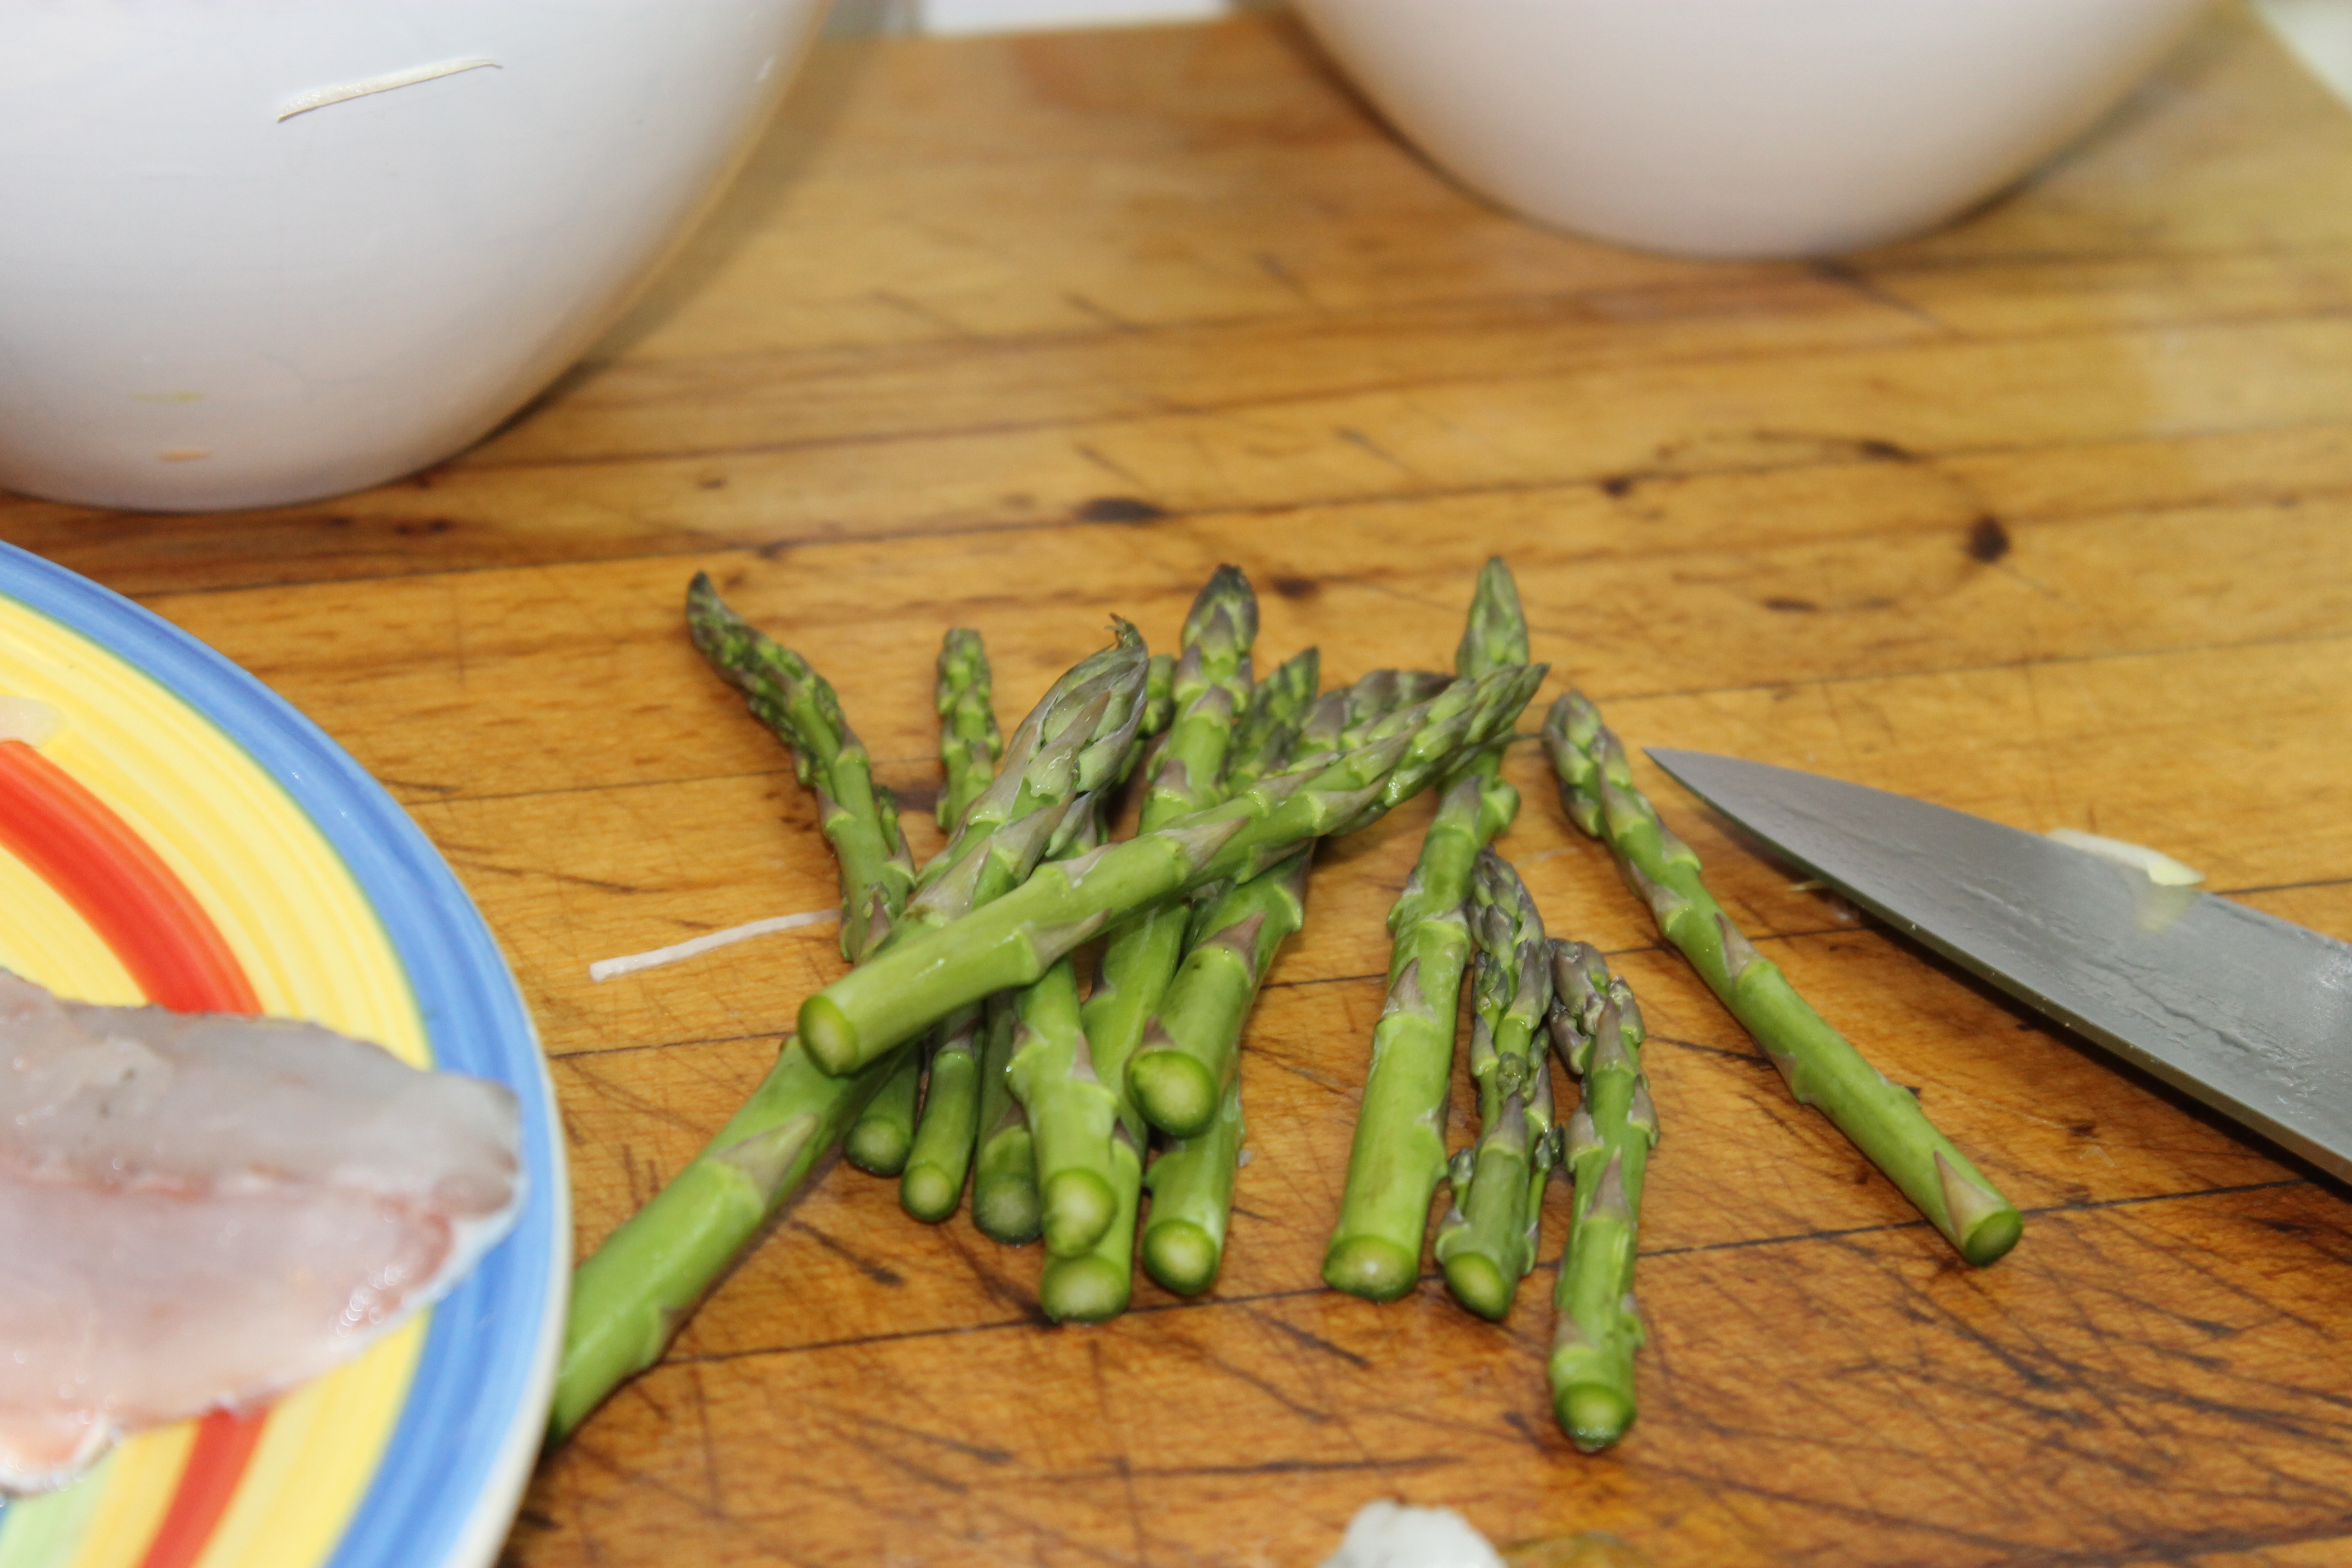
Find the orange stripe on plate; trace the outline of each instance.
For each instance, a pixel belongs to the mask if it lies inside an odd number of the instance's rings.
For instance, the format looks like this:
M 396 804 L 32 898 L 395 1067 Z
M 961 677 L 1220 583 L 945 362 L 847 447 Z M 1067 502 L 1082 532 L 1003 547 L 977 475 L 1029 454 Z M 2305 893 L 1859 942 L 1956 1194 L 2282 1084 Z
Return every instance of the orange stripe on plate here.
M 152 1003 L 177 1011 L 257 1014 L 260 1005 L 249 981 L 216 926 L 168 866 L 104 803 L 22 741 L 0 742 L 0 844 L 4 844 L 79 910 L 115 953 Z
M 152 1003 L 183 1012 L 257 1014 L 261 1008 L 248 978 L 213 921 L 168 866 L 105 804 L 24 742 L 0 742 L 0 841 L 77 909 L 120 959 Z M 199 1555 L 236 1490 L 268 1417 L 266 1410 L 247 1413 L 215 1412 L 203 1418 L 167 1510 L 140 1568 L 188 1568 Z
M 203 1551 L 236 1491 L 269 1416 L 267 1409 L 247 1413 L 215 1411 L 201 1419 L 194 1444 L 166 1512 L 139 1568 L 188 1568 Z

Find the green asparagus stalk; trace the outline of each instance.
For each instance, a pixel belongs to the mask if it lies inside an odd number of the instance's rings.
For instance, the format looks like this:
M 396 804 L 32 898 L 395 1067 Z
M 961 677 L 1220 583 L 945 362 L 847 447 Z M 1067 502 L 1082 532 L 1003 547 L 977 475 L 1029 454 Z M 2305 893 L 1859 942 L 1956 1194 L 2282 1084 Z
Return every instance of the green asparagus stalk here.
M 768 1077 L 733 1119 L 651 1202 L 615 1230 L 576 1270 L 550 1421 L 549 1441 L 560 1441 L 623 1381 L 654 1363 L 694 1306 L 822 1158 L 837 1146 L 865 1105 L 897 1069 L 897 1057 L 886 1055 L 851 1079 L 819 1072 L 793 1037 L 786 1039 Z M 825 828 L 842 866 L 845 948 L 865 951 L 865 936 L 879 946 L 899 914 L 910 882 L 888 793 L 872 783 L 870 768 L 829 686 L 802 658 L 764 637 L 723 605 L 707 575 L 698 574 L 688 593 L 688 633 L 722 675 L 744 690 L 753 711 L 793 748 L 797 773 L 819 795 Z
M 1635 1419 L 1634 1356 L 1645 1336 L 1632 1294 L 1641 1198 L 1648 1153 L 1659 1136 L 1657 1119 L 1639 1056 L 1645 1033 L 1638 1005 L 1624 981 L 1612 977 L 1599 952 L 1584 943 L 1555 941 L 1549 946 L 1555 996 L 1547 1022 L 1552 1045 L 1563 1066 L 1582 1079 L 1582 1100 L 1563 1129 L 1563 1157 L 1575 1190 L 1571 1226 L 1554 1292 L 1556 1328 L 1548 1370 L 1556 1418 L 1578 1448 L 1591 1453 L 1616 1442 Z
M 911 1216 L 932 1224 L 943 1221 L 956 1213 L 973 1159 L 980 1123 L 981 1008 L 970 1006 L 959 1009 L 940 1026 L 938 1042 L 930 1057 L 921 1110 L 901 1178 L 900 1205 Z
M 1135 1061 L 1162 1090 L 1156 1098 L 1163 1110 L 1171 1100 L 1160 1075 L 1176 1068 L 1199 1074 L 1206 1086 L 1207 1113 L 1186 1121 L 1146 1175 L 1154 1197 L 1142 1244 L 1145 1267 L 1162 1286 L 1181 1295 L 1198 1294 L 1213 1283 L 1220 1267 L 1243 1129 L 1238 1047 L 1252 1006 L 1281 944 L 1303 924 L 1312 844 L 1223 895 L 1197 922 L 1202 935 L 1188 953 Z
M 1089 1250 L 1075 1258 L 1047 1257 L 1041 1274 L 1039 1299 L 1041 1309 L 1055 1321 L 1100 1322 L 1124 1312 L 1132 1294 L 1132 1258 L 1142 1176 L 1139 1149 L 1124 1126 L 1114 1127 L 1111 1141 L 1111 1186 L 1118 1204 L 1112 1219 Z
M 941 720 L 940 752 L 945 780 L 934 811 L 941 831 L 952 831 L 971 804 L 992 783 L 1004 744 L 992 707 L 992 674 L 981 634 L 972 630 L 954 627 L 945 635 L 937 663 L 937 709 Z
M 1212 879 L 1247 878 L 1308 839 L 1362 826 L 1426 785 L 1454 753 L 1507 731 L 1544 672 L 1540 667 L 1516 667 L 1474 681 L 1457 682 L 1436 699 L 1377 724 L 1368 742 L 1334 759 L 1266 779 L 1220 805 L 1064 863 L 1044 866 L 1007 895 L 940 929 L 918 931 L 803 1002 L 800 1019 L 802 1041 L 827 1071 L 852 1072 L 949 1011 L 998 990 L 1034 983 L 1052 963 L 1112 921 Z
M 1532 1269 L 1540 1194 L 1553 1160 L 1550 1077 L 1538 1037 L 1553 993 L 1549 950 L 1534 901 L 1516 872 L 1489 848 L 1479 853 L 1469 921 L 1476 944 L 1470 1068 L 1480 1102 L 1482 1135 L 1453 1162 L 1454 1204 L 1440 1225 L 1434 1253 L 1456 1298 L 1476 1313 L 1498 1321 L 1507 1314 L 1520 1279 Z
M 577 1270 L 550 1424 L 550 1441 L 562 1439 L 622 1381 L 653 1364 L 694 1306 L 845 1131 L 898 1064 L 887 1047 L 851 1077 L 818 1072 L 797 1035 L 783 1042 L 775 1066 L 744 1108 L 649 1204 L 618 1227 Z M 1121 626 L 1118 644 L 1084 660 L 1056 684 L 1014 734 L 1006 773 L 974 802 L 950 845 L 918 878 L 903 920 L 888 922 L 898 860 L 868 851 L 884 840 L 827 826 L 833 843 L 860 846 L 844 858 L 845 909 L 870 910 L 878 938 L 859 950 L 869 963 L 930 923 L 947 921 L 995 896 L 1046 848 L 1075 797 L 1122 771 L 1141 714 L 1147 656 L 1131 629 Z M 688 595 L 688 622 L 699 643 L 727 650 L 716 662 L 730 679 L 751 686 L 754 710 L 774 729 L 791 719 L 796 757 L 810 758 L 813 788 L 827 789 L 827 821 L 896 823 L 887 792 L 877 789 L 827 687 L 799 659 L 754 635 L 719 602 L 707 577 L 698 576 Z
M 1081 1026 L 1078 987 L 1073 961 L 1066 955 L 1049 965 L 1043 977 L 1017 994 L 1018 1030 L 1006 1079 L 1025 1111 L 1031 1134 L 1044 1236 L 1049 1251 L 1060 1258 L 1087 1252 L 1115 1215 L 1118 1201 L 1107 1168 L 1115 1110 L 1111 1093 L 1095 1079 Z
M 1192 1137 L 1205 1129 L 1218 1110 L 1223 1076 L 1223 1055 L 1236 1046 L 1213 1034 L 1202 1047 L 1164 1030 L 1146 1037 L 1128 1062 L 1127 1091 L 1145 1121 L 1173 1137 Z M 1411 702 L 1423 700 L 1433 684 L 1439 689 L 1449 684 L 1443 677 L 1381 669 L 1321 697 L 1306 716 L 1296 744 L 1319 756 L 1337 756 L 1363 742 L 1374 727 Z M 1195 898 L 1213 908 L 1232 890 L 1232 883 L 1220 881 L 1196 889 Z
M 1474 769 L 1448 787 L 1423 841 L 1421 856 L 1388 920 L 1393 938 L 1388 1001 L 1376 1025 L 1339 1221 L 1327 1249 L 1323 1277 L 1333 1288 L 1382 1302 L 1409 1294 L 1416 1282 L 1432 1197 L 1448 1170 L 1443 1127 L 1453 1066 L 1461 982 L 1473 944 L 1465 908 L 1478 853 L 1508 826 L 1519 800 L 1511 785 Z
M 1171 1141 L 1145 1175 L 1153 1198 L 1141 1242 L 1144 1267 L 1155 1281 L 1177 1295 L 1192 1296 L 1209 1289 L 1218 1274 L 1228 1227 L 1244 1127 L 1240 1075 L 1230 1074 L 1217 1116 L 1199 1136 Z
M 1037 1189 L 1033 1138 L 1025 1112 L 1010 1089 L 1008 1071 L 1016 1043 L 1017 1020 L 1011 994 L 991 998 L 983 1010 L 984 1028 L 981 1062 L 980 1136 L 972 1180 L 972 1213 L 975 1225 L 986 1235 L 1002 1243 L 1017 1246 L 1037 1238 L 1042 1230 L 1042 1208 Z
M 1466 914 L 1477 857 L 1515 818 L 1520 795 L 1501 775 L 1502 745 L 1494 743 L 1466 753 L 1452 769 L 1413 870 L 1388 918 L 1392 942 L 1387 1003 L 1375 1026 L 1339 1220 L 1327 1247 L 1323 1277 L 1333 1288 L 1380 1301 L 1398 1300 L 1414 1288 L 1433 1195 L 1448 1170 L 1444 1129 L 1453 1065 L 1462 977 L 1473 945 Z M 1498 556 L 1483 569 L 1456 658 L 1457 675 L 1473 679 L 1528 659 L 1528 628 L 1510 572 Z
M 1310 845 L 1271 869 L 1232 889 L 1199 918 L 1202 937 L 1188 952 L 1140 1047 L 1129 1063 L 1129 1085 L 1139 1110 L 1150 1123 L 1174 1137 L 1192 1138 L 1205 1132 L 1218 1113 L 1227 1082 L 1236 1068 L 1240 1037 L 1257 988 L 1281 943 L 1302 924 L 1307 873 L 1313 849 Z
M 926 1070 L 921 1107 L 904 1161 L 900 1189 L 900 1206 L 912 1216 L 935 1224 L 950 1216 L 958 1206 L 973 1156 L 979 1119 L 979 1011 L 965 1007 L 950 1016 L 936 1031 Z M 936 816 L 942 830 L 952 830 L 992 781 L 1004 745 L 992 709 L 992 674 L 980 633 L 957 627 L 946 633 L 937 664 L 936 707 L 942 720 L 940 746 L 944 780 Z M 847 1147 L 852 1163 L 865 1164 L 858 1155 L 875 1111 L 871 1106 L 852 1131 Z M 877 1096 L 876 1106 L 889 1102 L 887 1092 Z
M 1047 1258 L 1040 1282 L 1040 1305 L 1055 1321 L 1101 1321 L 1123 1312 L 1130 1300 L 1136 1215 L 1142 1179 L 1139 1142 L 1145 1132 L 1129 1095 L 1120 1093 L 1119 1122 L 1112 1133 L 1112 1184 L 1120 1205 L 1116 1216 L 1087 1255 L 1071 1258 Z M 1096 1066 L 1106 1081 L 1123 1086 L 1126 1062 L 1158 1005 L 1181 952 L 1163 960 L 1159 943 L 1130 942 L 1123 936 L 1108 946 L 1082 1016 Z M 1242 788 L 1283 767 L 1317 692 L 1318 655 L 1311 647 L 1285 663 L 1255 687 L 1249 707 L 1237 721 L 1226 763 L 1225 788 Z M 1180 940 L 1192 910 L 1182 903 L 1148 911 L 1127 929 L 1161 921 Z
M 1143 912 L 1113 937 L 1102 957 L 1099 984 L 1087 1004 L 1078 1049 L 1072 1054 L 1043 1054 L 1017 1069 L 1014 1083 L 1034 1131 L 1047 1249 L 1056 1258 L 1074 1258 L 1093 1251 L 1119 1210 L 1134 1208 L 1136 1198 L 1118 1190 L 1123 1168 L 1112 1147 L 1111 1127 L 1124 1120 L 1131 1152 L 1142 1134 L 1125 1096 L 1125 1063 L 1182 954 L 1187 907 L 1173 903 Z M 1140 830 L 1147 832 L 1216 802 L 1237 714 L 1246 710 L 1253 691 L 1250 653 L 1259 622 L 1256 597 L 1238 568 L 1221 566 L 1197 596 L 1186 618 L 1170 689 L 1174 714 L 1158 752 L 1140 811 Z
M 716 671 L 744 694 L 748 708 L 792 751 L 797 780 L 818 797 L 822 830 L 834 847 L 839 864 L 843 902 L 840 940 L 844 956 L 854 963 L 881 942 L 897 920 L 909 894 L 913 870 L 890 793 L 874 783 L 868 752 L 845 720 L 833 687 L 797 653 L 769 639 L 724 604 L 707 574 L 698 572 L 688 591 L 686 618 L 691 640 Z
M 575 1271 L 550 1421 L 549 1442 L 565 1438 L 618 1384 L 657 1362 L 678 1327 L 775 1211 L 843 1137 L 851 1121 L 895 1063 L 889 1056 L 851 1079 L 819 1072 L 793 1039 L 787 1039 L 774 1068 L 728 1125 L 646 1205 L 605 1239 Z
M 1661 930 L 1775 1064 L 1797 1101 L 1821 1110 L 1973 1265 L 1990 1265 L 2013 1247 L 2022 1229 L 2021 1215 L 1933 1125 L 1911 1093 L 1891 1083 L 1798 994 L 1775 964 L 1759 955 L 1708 892 L 1695 852 L 1662 825 L 1653 805 L 1634 784 L 1623 747 L 1580 692 L 1559 698 L 1549 715 L 1543 731 L 1569 815 L 1583 831 L 1607 843 L 1629 885 L 1647 901 Z
M 845 1155 L 853 1165 L 870 1173 L 884 1176 L 898 1175 L 906 1165 L 912 1147 L 923 1066 L 922 1052 L 911 1048 L 899 1052 L 892 1068 L 854 1122 L 843 1144 Z

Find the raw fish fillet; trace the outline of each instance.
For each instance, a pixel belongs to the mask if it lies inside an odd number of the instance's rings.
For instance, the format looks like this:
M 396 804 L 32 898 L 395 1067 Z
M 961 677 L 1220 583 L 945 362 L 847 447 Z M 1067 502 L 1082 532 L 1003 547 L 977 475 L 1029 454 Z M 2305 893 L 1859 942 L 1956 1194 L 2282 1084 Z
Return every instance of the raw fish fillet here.
M 260 1400 L 338 1363 L 454 1285 L 512 1225 L 522 1199 L 518 1104 L 502 1085 L 407 1067 L 382 1048 L 304 1023 L 76 1005 L 0 970 L 0 1488 L 26 1493 L 63 1484 L 127 1431 Z

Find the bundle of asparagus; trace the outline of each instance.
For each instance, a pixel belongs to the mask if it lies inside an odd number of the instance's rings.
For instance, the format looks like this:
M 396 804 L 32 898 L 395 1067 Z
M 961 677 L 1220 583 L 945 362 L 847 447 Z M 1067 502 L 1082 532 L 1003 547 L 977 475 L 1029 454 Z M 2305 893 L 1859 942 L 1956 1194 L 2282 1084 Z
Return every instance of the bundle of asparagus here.
M 1381 1301 L 1413 1289 L 1437 1184 L 1453 1188 L 1433 1248 L 1450 1290 L 1470 1310 L 1499 1321 L 1534 1263 L 1542 1195 L 1556 1166 L 1575 1189 L 1549 1371 L 1559 1423 L 1587 1451 L 1616 1442 L 1634 1419 L 1633 1360 L 1643 1336 L 1631 1292 L 1641 1188 L 1658 1123 L 1641 1067 L 1642 1017 L 1631 992 L 1590 946 L 1549 939 L 1526 883 L 1492 847 L 1519 805 L 1501 764 L 1515 723 L 1540 680 L 1515 584 L 1499 558 L 1482 571 L 1452 677 L 1382 669 L 1318 699 L 1314 649 L 1253 680 L 1258 603 L 1238 570 L 1222 567 L 1193 602 L 1176 657 L 1149 655 L 1132 626 L 1066 673 L 1005 741 L 993 718 L 988 656 L 976 632 L 950 631 L 936 667 L 946 846 L 916 872 L 886 791 L 823 677 L 728 611 L 704 576 L 688 592 L 688 623 L 697 646 L 791 752 L 840 865 L 846 976 L 807 998 L 766 1082 L 691 1163 L 580 1267 L 550 1432 L 560 1438 L 624 1378 L 653 1363 L 692 1305 L 830 1149 L 900 1180 L 900 1205 L 919 1220 L 947 1220 L 971 1178 L 974 1223 L 1000 1241 L 1045 1240 L 1040 1305 L 1055 1320 L 1100 1321 L 1126 1309 L 1138 1237 L 1146 1271 L 1180 1295 L 1206 1290 L 1221 1268 L 1244 1121 L 1238 1054 L 1245 1022 L 1280 944 L 1301 926 L 1316 841 L 1365 826 L 1429 785 L 1441 798 L 1391 916 L 1388 1003 L 1376 1027 L 1340 1212 L 1323 1265 L 1331 1286 Z M 1579 693 L 1553 707 L 1543 733 L 1571 819 L 1606 844 L 1667 935 L 1776 1062 L 1800 1101 L 1819 1105 L 1970 1258 L 1989 1263 L 2017 1239 L 2017 1212 L 1752 949 L 1706 891 L 1695 859 L 1633 785 L 1622 747 Z M 1472 979 L 1471 1072 L 1482 1124 L 1474 1143 L 1447 1159 L 1444 1129 L 1464 972 Z M 1107 843 L 1115 796 L 1155 734 L 1136 835 Z M 1582 1093 L 1559 1126 L 1540 1028 Z M 1082 986 L 1076 950 L 1106 932 L 1091 992 Z
M 1007 744 L 1005 770 L 972 800 L 950 843 L 915 877 L 908 878 L 890 795 L 872 784 L 870 766 L 831 689 L 804 659 L 766 638 L 726 607 L 705 574 L 688 588 L 688 627 L 708 660 L 745 694 L 751 710 L 793 750 L 796 769 L 819 793 L 823 824 L 842 864 L 845 953 L 872 963 L 916 932 L 946 924 L 1021 882 L 1058 837 L 1074 837 L 1094 810 L 1094 795 L 1125 773 L 1144 714 L 1148 656 L 1139 637 L 1121 622 L 1116 645 L 1082 660 L 1046 694 Z M 693 1307 L 901 1066 L 887 1050 L 847 1077 L 821 1070 L 793 1036 L 748 1103 L 656 1196 L 611 1235 L 577 1269 L 551 1420 L 551 1438 L 562 1438 L 623 1380 L 654 1363 Z

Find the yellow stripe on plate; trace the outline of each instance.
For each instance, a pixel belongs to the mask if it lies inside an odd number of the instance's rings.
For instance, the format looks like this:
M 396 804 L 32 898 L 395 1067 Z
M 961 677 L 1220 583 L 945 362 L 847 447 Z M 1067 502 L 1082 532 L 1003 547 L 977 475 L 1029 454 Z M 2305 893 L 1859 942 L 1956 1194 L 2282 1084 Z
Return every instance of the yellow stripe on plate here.
M 102 1471 L 84 1479 L 82 1486 L 103 1482 L 104 1489 L 89 1531 L 69 1561 L 69 1568 L 136 1568 L 159 1528 L 193 1444 L 195 1428 L 192 1422 L 133 1436 L 117 1447 Z
M 409 1321 L 356 1361 L 301 1386 L 275 1405 L 240 1487 L 194 1568 L 311 1568 L 330 1555 L 366 1489 L 398 1418 L 424 1337 L 425 1321 L 422 1316 Z
M 61 710 L 68 726 L 41 750 L 121 816 L 172 868 L 216 923 L 271 1015 L 309 1019 L 383 1045 L 413 1065 L 430 1066 L 430 1047 L 402 965 L 369 901 L 331 845 L 275 780 L 206 718 L 120 657 L 50 618 L 0 596 L 0 693 L 34 697 Z M 275 1408 L 238 1489 L 199 1562 L 200 1568 L 316 1568 L 340 1541 L 394 1427 L 425 1341 L 426 1313 L 352 1361 L 293 1392 Z M 138 1001 L 128 976 L 66 904 L 10 858 L 0 854 L 0 958 L 64 994 L 111 1003 Z M 6 1568 L 135 1568 L 173 1495 L 194 1429 L 186 1425 L 131 1439 L 90 1484 L 104 1491 L 71 1553 Z

